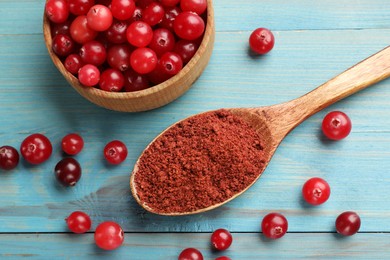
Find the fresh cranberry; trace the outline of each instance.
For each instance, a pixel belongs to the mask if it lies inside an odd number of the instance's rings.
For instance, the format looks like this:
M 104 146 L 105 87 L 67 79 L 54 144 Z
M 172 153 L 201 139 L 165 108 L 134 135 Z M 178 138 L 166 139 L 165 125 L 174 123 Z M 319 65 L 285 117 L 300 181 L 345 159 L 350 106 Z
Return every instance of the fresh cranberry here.
M 82 60 L 85 64 L 91 64 L 97 66 L 102 65 L 106 60 L 107 54 L 106 50 L 104 46 L 101 42 L 94 40 L 86 43 L 80 48 L 79 53 L 80 56 Z
M 81 84 L 85 86 L 90 87 L 97 85 L 100 79 L 100 73 L 99 69 L 95 66 L 90 64 L 87 64 L 80 68 L 80 69 L 78 73 L 78 78 Z
M 180 38 L 188 40 L 194 40 L 200 37 L 203 33 L 205 29 L 205 24 L 203 20 L 200 16 L 195 13 L 194 13 L 187 11 L 185 12 L 181 12 L 176 18 L 174 22 L 174 30 L 175 32 Z
M 128 26 L 126 34 L 127 34 L 127 39 L 130 44 L 136 47 L 145 47 L 151 42 L 153 35 L 153 31 L 150 25 L 142 21 L 135 21 Z
M 88 11 L 87 16 L 88 26 L 92 29 L 96 31 L 104 31 L 108 29 L 111 25 L 113 21 L 113 17 L 111 12 L 109 8 L 106 6 L 98 4 L 91 7 L 92 8 Z
M 92 40 L 99 34 L 87 25 L 87 18 L 84 14 L 80 16 L 76 17 L 71 24 L 70 29 L 70 34 L 73 40 L 77 42 L 78 43 L 83 44 Z
M 177 54 L 173 52 L 165 52 L 161 57 L 159 61 L 159 63 L 163 69 L 164 72 L 170 75 L 175 75 L 178 73 L 179 73 L 183 66 L 183 63 L 180 56 Z
M 195 54 L 199 47 L 200 46 L 196 43 L 198 42 L 185 40 L 182 39 L 177 42 L 173 51 L 178 54 L 179 54 L 182 59 L 183 63 L 183 64 L 187 64 L 192 58 Z
M 330 196 L 331 191 L 330 188 L 329 184 L 323 179 L 318 177 L 313 177 L 306 181 L 304 185 L 303 184 L 302 193 L 303 197 L 306 202 L 312 205 L 318 205 L 322 204 L 327 201 Z
M 335 222 L 336 230 L 339 234 L 346 236 L 350 236 L 356 234 L 359 230 L 361 225 L 361 221 L 359 215 L 355 212 L 350 211 L 346 211 L 346 212 L 341 213 L 337 218 Z
M 274 36 L 271 31 L 265 28 L 256 28 L 251 34 L 249 38 L 249 44 L 252 51 L 258 54 L 265 54 L 272 50 L 275 41 Z
M 77 74 L 80 69 L 83 65 L 84 64 L 79 54 L 71 54 L 65 59 L 64 64 L 65 68 L 71 73 L 75 75 Z
M 23 140 L 20 147 L 20 151 L 24 159 L 28 162 L 32 164 L 39 164 L 44 162 L 49 159 L 52 153 L 52 145 L 49 139 L 44 135 L 39 133 L 35 133 L 30 135 Z
M 184 11 L 188 11 L 196 13 L 199 15 L 203 14 L 207 8 L 207 0 L 181 0 L 180 2 L 180 6 L 183 12 Z
M 86 233 L 91 228 L 92 222 L 88 214 L 85 213 L 81 211 L 73 211 L 65 220 L 69 229 L 70 230 L 74 233 L 80 234 L 82 233 Z
M 110 5 L 112 0 L 95 0 L 95 4 L 98 4 L 103 5 L 109 7 L 109 5 Z
M 144 9 L 149 5 L 155 1 L 157 0 L 137 0 L 136 3 L 137 6 L 143 9 Z
M 231 234 L 228 230 L 224 229 L 216 229 L 211 236 L 211 243 L 214 249 L 215 248 L 216 250 L 220 250 L 220 251 L 228 249 L 231 245 L 233 241 L 233 238 Z
M 116 19 L 121 20 L 127 20 L 131 18 L 135 10 L 136 5 L 135 4 L 134 0 L 112 0 L 111 5 L 111 10 L 112 14 Z
M 214 259 L 217 260 L 230 260 L 232 259 L 226 256 L 221 256 Z
M 263 218 L 261 226 L 262 228 L 263 235 L 271 239 L 278 239 L 285 235 L 287 231 L 288 227 L 288 222 L 287 220 L 282 214 L 278 213 L 269 213 Z
M 165 12 L 164 8 L 160 3 L 156 2 L 153 2 L 147 6 L 143 11 L 142 20 L 143 21 L 149 24 L 150 26 L 154 26 L 160 22 L 161 22 L 164 16 Z
M 151 72 L 147 74 L 147 76 L 150 82 L 156 85 L 161 83 L 171 78 L 173 75 L 168 74 L 162 66 L 158 63 L 155 69 Z
M 164 16 L 159 24 L 160 27 L 165 28 L 171 31 L 174 31 L 173 27 L 174 21 L 179 13 L 181 12 L 181 9 L 179 7 L 175 6 L 171 7 L 169 7 L 165 8 L 165 12 Z
M 69 155 L 75 155 L 79 153 L 80 153 L 84 146 L 84 141 L 82 137 L 78 134 L 74 133 L 71 133 L 66 135 L 62 138 L 61 145 L 63 152 L 64 152 Z
M 150 87 L 150 83 L 147 76 L 145 75 L 141 75 L 131 69 L 128 69 L 128 70 L 124 72 L 124 80 L 125 78 L 124 86 L 124 90 L 125 92 L 129 92 L 138 91 L 146 89 Z
M 352 124 L 350 118 L 344 113 L 340 111 L 332 111 L 325 116 L 322 122 L 322 130 L 325 136 L 332 140 L 340 140 L 346 137 L 350 134 L 352 128 Z
M 121 91 L 124 85 L 124 77 L 122 73 L 118 70 L 116 69 L 110 68 L 105 70 L 101 73 L 99 84 L 100 88 L 100 89 L 111 92 L 117 92 Z
M 167 7 L 172 7 L 178 5 L 180 2 L 180 0 L 160 0 L 160 1 L 162 4 L 163 5 Z
M 136 7 L 134 11 L 131 19 L 129 20 L 132 21 L 139 21 L 141 20 L 143 15 L 143 11 L 142 8 L 141 8 L 137 6 Z
M 108 162 L 112 164 L 119 164 L 123 162 L 126 158 L 128 154 L 128 151 L 126 145 L 122 142 L 118 140 L 114 140 L 110 142 L 105 145 L 104 150 L 104 157 L 107 161 Z
M 202 253 L 198 250 L 194 248 L 185 248 L 180 254 L 178 258 L 178 260 L 202 260 L 204 259 Z
M 70 55 L 74 50 L 75 46 L 74 42 L 70 36 L 62 34 L 58 34 L 53 38 L 52 43 L 52 48 L 55 54 L 58 56 L 62 57 Z
M 157 56 L 154 51 L 149 48 L 137 48 L 137 49 L 133 51 L 130 57 L 130 64 L 133 70 L 139 73 L 140 74 L 145 74 L 149 73 L 155 69 L 158 61 Z
M 102 249 L 107 250 L 113 250 L 121 246 L 124 240 L 124 234 L 123 230 L 119 224 L 115 222 L 111 221 L 106 221 L 101 223 L 97 226 L 94 234 L 94 238 L 96 245 Z
M 150 48 L 155 52 L 158 57 L 162 56 L 164 53 L 172 51 L 175 47 L 175 37 L 173 33 L 169 30 L 164 28 L 158 28 L 153 31 L 153 36 L 148 46 Z
M 6 145 L 7 146 L 4 146 L 0 147 L 0 168 L 4 170 L 11 170 L 15 168 L 18 165 L 19 161 L 19 154 L 17 150 L 14 147 Z
M 82 173 L 82 170 L 80 165 L 76 159 L 70 157 L 68 158 L 64 158 L 56 164 L 55 169 L 55 175 L 58 181 L 65 186 L 74 186 L 78 182 L 81 177 Z
M 71 21 L 69 20 L 64 21 L 66 22 L 60 23 L 52 23 L 50 28 L 51 30 L 51 36 L 53 37 L 59 34 L 70 35 L 70 29 Z
M 69 9 L 71 13 L 78 16 L 79 15 L 86 15 L 87 13 L 90 9 L 95 3 L 95 1 L 93 0 L 68 0 L 69 5 Z
M 118 45 L 114 45 L 109 48 L 107 54 L 107 61 L 109 65 L 113 68 L 121 71 L 125 71 L 129 69 L 130 65 L 130 57 L 132 50 L 132 49 L 129 45 L 125 44 L 122 44 Z
M 119 44 L 127 42 L 127 38 L 126 33 L 128 25 L 127 22 L 123 21 L 114 21 L 112 24 L 104 33 L 107 39 L 110 43 Z
M 62 23 L 66 21 L 69 15 L 69 6 L 66 0 L 48 0 L 46 3 L 45 8 L 45 12 L 50 21 L 54 22 L 55 23 Z

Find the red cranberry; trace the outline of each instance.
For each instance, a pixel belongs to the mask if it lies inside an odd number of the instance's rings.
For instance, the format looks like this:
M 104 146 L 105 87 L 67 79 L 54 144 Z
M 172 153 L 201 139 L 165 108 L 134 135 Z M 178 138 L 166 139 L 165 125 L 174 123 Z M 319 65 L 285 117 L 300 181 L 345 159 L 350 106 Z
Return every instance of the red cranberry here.
M 52 153 L 52 145 L 50 141 L 47 137 L 42 134 L 38 133 L 34 133 L 36 134 L 32 134 L 25 138 L 21 144 L 20 151 L 24 159 L 28 162 L 32 164 L 39 164 L 44 162 L 49 159 Z
M 47 16 L 52 22 L 57 23 L 61 23 L 65 22 L 68 18 L 69 14 L 69 6 L 66 0 L 48 0 L 46 3 L 45 8 L 45 12 Z
M 75 155 L 79 153 L 80 153 L 84 146 L 84 141 L 82 137 L 79 134 L 73 133 L 65 135 L 62 139 L 61 144 L 62 149 L 66 154 L 71 155 Z
M 180 0 L 160 0 L 160 1 L 164 6 L 168 7 L 172 7 L 178 5 L 180 2 Z
M 163 7 L 160 3 L 156 2 L 152 2 L 143 10 L 142 21 L 146 22 L 147 23 L 151 26 L 155 26 L 157 24 L 163 19 L 165 12 L 164 8 Z
M 134 0 L 112 0 L 111 5 L 111 10 L 112 14 L 116 19 L 121 20 L 127 20 L 131 18 L 135 10 L 136 5 L 135 4 Z
M 165 12 L 164 16 L 159 24 L 160 27 L 165 28 L 171 31 L 174 31 L 173 27 L 174 21 L 177 16 L 181 11 L 180 7 L 174 6 L 173 7 L 169 7 L 165 8 Z
M 111 221 L 107 221 L 100 223 L 96 228 L 94 235 L 94 237 L 96 245 L 102 249 L 107 250 L 113 250 L 121 246 L 124 240 L 124 234 L 123 230 L 119 224 L 115 222 Z
M 178 73 L 179 73 L 183 66 L 183 63 L 180 56 L 177 54 L 173 52 L 165 52 L 161 57 L 159 61 L 160 64 L 163 69 L 164 72 L 170 75 L 175 75 Z
M 157 56 L 153 50 L 149 48 L 139 48 L 135 50 L 131 53 L 130 60 L 130 64 L 133 70 L 139 73 L 140 74 L 145 74 L 149 73 L 155 69 L 158 61 Z
M 207 8 L 207 0 L 181 0 L 180 5 L 181 9 L 184 11 L 188 11 L 196 13 L 199 15 L 203 14 Z
M 277 213 L 268 213 L 263 219 L 261 224 L 262 228 L 263 235 L 271 239 L 278 239 L 285 235 L 287 231 L 288 227 L 288 223 L 286 218 L 281 214 Z
M 93 6 L 92 6 L 90 10 L 88 11 L 87 16 L 88 25 L 92 30 L 99 31 L 104 31 L 108 29 L 111 25 L 113 21 L 113 17 L 111 11 L 108 7 L 103 5 L 98 4 Z
M 322 130 L 325 136 L 332 140 L 340 140 L 346 137 L 350 134 L 352 128 L 352 124 L 350 118 L 344 113 L 340 111 L 332 111 L 325 116 L 322 122 Z
M 4 170 L 11 170 L 15 168 L 18 165 L 19 161 L 19 154 L 17 150 L 14 147 L 6 145 L 7 146 L 4 146 L 0 147 L 0 168 Z
M 82 173 L 81 167 L 77 160 L 73 158 L 64 158 L 56 164 L 55 169 L 55 175 L 58 181 L 65 186 L 74 186 L 78 182 L 81 177 Z
M 77 74 L 80 69 L 83 65 L 84 64 L 79 54 L 71 54 L 65 59 L 64 64 L 65 68 L 71 73 L 75 75 Z
M 123 21 L 114 21 L 112 24 L 104 33 L 106 37 L 106 38 L 110 43 L 119 44 L 127 42 L 127 38 L 126 33 L 128 25 L 127 22 Z
M 180 254 L 178 258 L 178 260 L 202 260 L 204 259 L 202 253 L 198 250 L 194 248 L 185 248 Z
M 199 47 L 199 46 L 196 41 L 180 40 L 176 43 L 174 50 L 173 51 L 181 56 L 183 63 L 186 64 L 190 61 L 195 54 Z
M 73 51 L 75 47 L 74 41 L 72 40 L 70 36 L 62 34 L 58 34 L 53 38 L 52 43 L 52 48 L 55 54 L 58 56 L 62 57 L 70 55 Z
M 308 203 L 312 205 L 318 205 L 322 204 L 326 202 L 330 196 L 330 192 L 331 192 L 329 184 L 323 179 L 318 177 L 313 177 L 306 181 L 302 188 L 302 192 L 304 200 Z
M 265 28 L 256 28 L 251 34 L 249 40 L 249 44 L 252 51 L 258 54 L 265 54 L 272 50 L 274 46 L 274 40 L 275 42 L 274 36 L 271 31 Z
M 121 44 L 119 45 L 114 45 L 108 49 L 107 56 L 107 61 L 109 65 L 113 68 L 121 71 L 125 71 L 129 69 L 130 67 L 130 57 L 132 50 L 132 48 L 127 44 Z
M 100 79 L 100 73 L 99 69 L 95 66 L 90 64 L 85 64 L 87 65 L 82 66 L 79 71 L 78 74 L 78 78 L 81 84 L 85 86 L 90 87 L 97 85 Z
M 111 92 L 117 92 L 121 91 L 124 85 L 124 78 L 122 74 L 119 70 L 110 68 L 105 70 L 101 73 L 99 84 L 100 88 L 103 90 Z
M 136 47 L 145 47 L 151 42 L 153 35 L 153 31 L 150 25 L 142 21 L 135 21 L 128 26 L 126 34 L 127 34 L 127 39 L 130 44 Z
M 71 21 L 69 20 L 64 21 L 66 22 L 60 23 L 55 23 L 51 24 L 51 36 L 53 37 L 59 34 L 70 35 L 70 29 Z
M 79 54 L 81 58 L 85 64 L 91 64 L 97 66 L 102 65 L 106 60 L 107 55 L 106 50 L 103 44 L 102 43 L 95 40 L 85 43 L 80 49 Z
M 150 83 L 147 76 L 145 75 L 141 75 L 131 69 L 130 69 L 124 72 L 124 74 L 125 83 L 124 84 L 124 90 L 125 92 L 129 92 L 138 91 L 146 89 L 150 87 Z
M 211 241 L 213 248 L 220 251 L 228 249 L 231 245 L 233 241 L 232 235 L 231 234 L 228 230 L 224 229 L 218 229 L 214 231 L 211 237 Z
M 156 54 L 159 57 L 163 55 L 164 53 L 169 52 L 173 50 L 175 46 L 175 37 L 173 33 L 169 30 L 164 28 L 158 28 L 153 31 L 153 36 L 150 43 L 148 47 L 152 49 Z
M 97 32 L 90 28 L 87 24 L 87 18 L 84 14 L 80 16 L 76 17 L 71 24 L 70 28 L 70 32 L 72 39 L 78 43 L 83 44 L 88 42 L 94 39 L 98 34 Z
M 185 12 L 181 12 L 176 18 L 174 22 L 174 30 L 175 32 L 180 38 L 188 40 L 194 40 L 200 37 L 203 33 L 205 29 L 205 24 L 203 20 L 200 16 L 195 13 L 194 13 L 187 11 Z
M 82 233 L 86 233 L 91 228 L 92 222 L 89 216 L 85 213 L 81 211 L 73 211 L 65 220 L 69 229 L 74 233 L 80 234 Z
M 93 0 L 68 0 L 69 5 L 69 9 L 71 13 L 78 16 L 79 15 L 86 15 L 87 13 L 94 4 L 95 1 Z
M 342 235 L 346 236 L 350 236 L 355 234 L 359 231 L 361 223 L 360 216 L 356 213 L 351 211 L 347 211 L 342 213 L 337 217 L 335 224 L 337 232 Z
M 122 142 L 118 140 L 114 140 L 110 142 L 104 147 L 104 158 L 111 164 L 119 164 L 123 162 L 126 158 L 128 154 L 128 151 L 126 145 Z

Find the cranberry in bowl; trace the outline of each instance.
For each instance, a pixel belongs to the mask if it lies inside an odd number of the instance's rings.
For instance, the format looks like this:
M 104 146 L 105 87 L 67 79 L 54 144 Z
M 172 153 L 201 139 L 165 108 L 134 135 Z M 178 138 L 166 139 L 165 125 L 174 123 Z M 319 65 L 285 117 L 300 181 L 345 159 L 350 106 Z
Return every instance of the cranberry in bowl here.
M 135 112 L 151 110 L 166 105 L 184 94 L 202 73 L 206 67 L 212 54 L 215 36 L 214 19 L 212 0 L 199 1 L 184 8 L 180 7 L 180 2 L 175 6 L 164 6 L 164 1 L 151 1 L 148 6 L 139 6 L 138 2 L 133 0 L 121 1 L 104 1 L 104 4 L 92 0 L 86 1 L 46 0 L 43 17 L 43 31 L 45 43 L 49 54 L 54 64 L 71 86 L 82 96 L 96 105 L 112 110 L 126 112 Z

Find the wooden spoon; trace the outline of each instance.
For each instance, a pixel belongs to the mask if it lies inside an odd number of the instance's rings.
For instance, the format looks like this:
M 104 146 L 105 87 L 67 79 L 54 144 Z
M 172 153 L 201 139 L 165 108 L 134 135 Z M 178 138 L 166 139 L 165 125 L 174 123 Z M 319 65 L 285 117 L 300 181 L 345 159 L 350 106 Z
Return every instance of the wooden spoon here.
M 388 47 L 364 60 L 323 84 L 314 90 L 296 99 L 280 104 L 270 106 L 253 108 L 232 108 L 227 110 L 249 123 L 258 133 L 262 139 L 264 146 L 265 158 L 265 169 L 272 157 L 276 149 L 287 134 L 307 118 L 326 107 L 338 101 L 390 76 L 390 45 Z M 137 202 L 145 209 L 151 212 L 163 215 L 185 215 L 199 213 L 216 208 L 235 198 L 247 190 L 260 176 L 262 172 L 259 172 L 258 177 L 248 186 L 225 201 L 208 207 L 189 212 L 157 212 L 143 201 L 141 201 L 137 193 L 137 188 L 134 180 L 138 172 L 138 167 L 142 154 L 136 163 L 130 179 L 130 185 L 132 193 Z M 154 140 L 158 139 L 168 128 Z

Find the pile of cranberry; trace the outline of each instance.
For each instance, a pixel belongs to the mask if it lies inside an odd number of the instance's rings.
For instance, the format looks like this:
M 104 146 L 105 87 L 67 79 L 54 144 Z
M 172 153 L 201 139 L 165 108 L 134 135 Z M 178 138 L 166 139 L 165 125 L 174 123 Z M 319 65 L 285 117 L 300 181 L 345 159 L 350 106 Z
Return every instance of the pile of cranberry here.
M 65 0 L 47 0 L 45 7 L 45 13 L 50 22 L 50 26 L 52 38 L 52 50 L 61 60 L 68 71 L 77 77 L 80 83 L 87 87 L 96 87 L 106 91 L 115 92 L 128 92 L 142 90 L 160 83 L 179 73 L 195 54 L 201 42 L 205 29 L 206 20 L 207 0 Z

